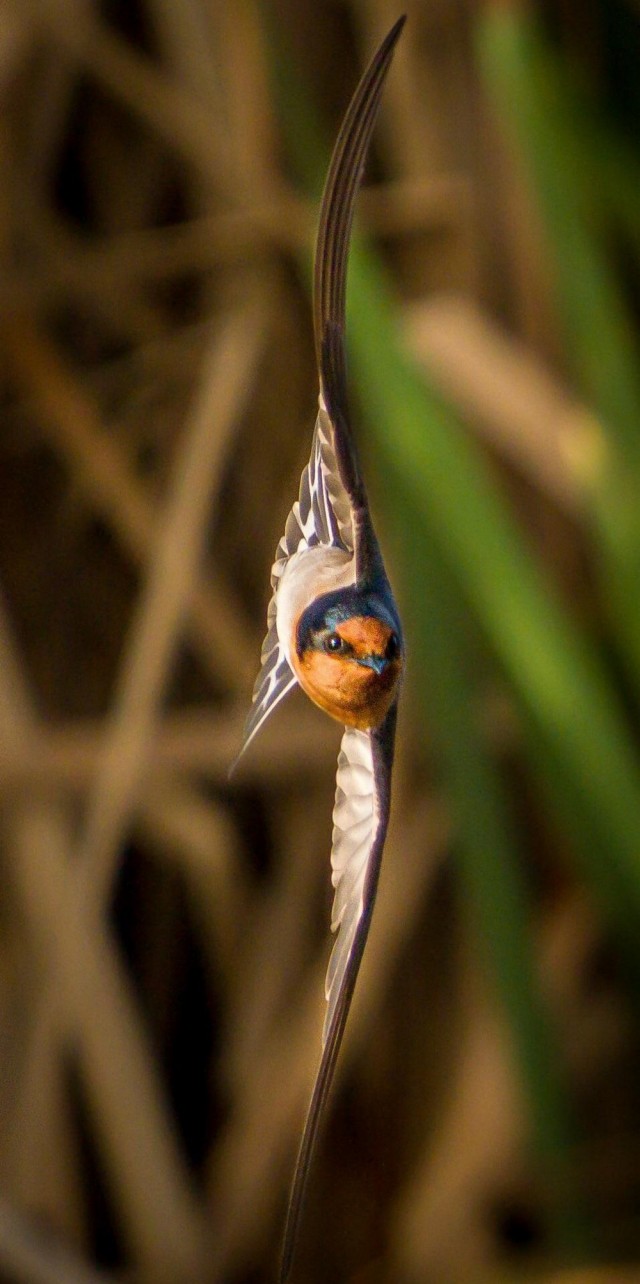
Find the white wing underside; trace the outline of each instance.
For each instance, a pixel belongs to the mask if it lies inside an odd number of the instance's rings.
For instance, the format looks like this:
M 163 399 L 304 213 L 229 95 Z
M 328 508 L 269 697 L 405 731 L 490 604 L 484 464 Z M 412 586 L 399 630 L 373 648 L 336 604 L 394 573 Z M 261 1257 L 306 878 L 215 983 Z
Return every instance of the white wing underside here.
M 323 1035 L 325 1041 L 341 992 L 345 972 L 352 949 L 357 928 L 363 912 L 366 877 L 378 823 L 377 803 L 371 740 L 370 733 L 347 727 L 343 735 L 338 761 L 331 860 L 333 885 L 335 889 L 331 927 L 337 934 L 328 969 L 325 992 L 328 1004 Z
M 272 595 L 268 610 L 267 623 L 268 629 L 261 651 L 261 667 L 253 690 L 252 707 L 244 730 L 243 753 L 266 719 L 297 681 L 283 651 L 276 627 L 276 597 L 279 583 L 287 563 L 295 553 L 322 544 L 353 552 L 353 535 L 350 503 L 339 473 L 333 442 L 333 427 L 321 399 L 313 436 L 310 460 L 301 477 L 299 496 L 288 517 L 271 572 Z

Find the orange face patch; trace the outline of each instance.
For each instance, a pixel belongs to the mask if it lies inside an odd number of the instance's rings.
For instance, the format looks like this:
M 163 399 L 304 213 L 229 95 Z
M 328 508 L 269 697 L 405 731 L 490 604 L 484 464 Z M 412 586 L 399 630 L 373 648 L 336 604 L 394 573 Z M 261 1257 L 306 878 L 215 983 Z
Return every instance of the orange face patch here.
M 373 617 L 353 617 L 337 626 L 335 631 L 354 649 L 351 656 L 333 656 L 319 649 L 309 648 L 300 656 L 294 653 L 294 666 L 300 685 L 313 702 L 339 722 L 364 730 L 379 725 L 394 699 L 402 666 L 400 657 L 387 665 L 381 673 L 357 663 L 357 656 L 384 655 L 393 630 Z
M 384 655 L 393 630 L 374 616 L 353 616 L 336 625 L 336 633 L 352 646 L 356 655 L 362 655 L 375 654 Z

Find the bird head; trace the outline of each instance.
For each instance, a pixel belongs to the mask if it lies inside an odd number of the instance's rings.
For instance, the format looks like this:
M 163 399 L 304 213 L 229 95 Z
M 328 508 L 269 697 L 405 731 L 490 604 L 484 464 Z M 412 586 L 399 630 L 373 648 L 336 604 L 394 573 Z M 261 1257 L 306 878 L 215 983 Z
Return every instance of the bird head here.
M 383 598 L 374 594 L 360 592 L 354 586 L 317 598 L 301 615 L 296 628 L 294 666 L 300 684 L 312 700 L 340 722 L 364 729 L 379 725 L 394 699 L 403 666 L 403 650 L 399 624 Z

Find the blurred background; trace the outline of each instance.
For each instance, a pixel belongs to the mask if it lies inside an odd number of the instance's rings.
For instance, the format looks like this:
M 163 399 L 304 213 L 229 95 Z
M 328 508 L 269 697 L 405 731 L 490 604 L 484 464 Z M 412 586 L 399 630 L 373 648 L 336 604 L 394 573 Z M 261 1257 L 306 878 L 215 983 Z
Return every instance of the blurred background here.
M 308 454 L 317 398 L 308 281 L 319 196 L 331 144 L 362 68 L 402 7 L 379 0 L 3 0 L 0 10 L 0 482 L 0 760 L 2 883 L 0 921 L 0 1279 L 8 1284 L 258 1284 L 273 1278 L 293 1161 L 320 1047 L 331 891 L 328 864 L 338 729 L 295 693 L 276 712 L 229 783 L 264 636 L 270 563 Z M 348 291 L 352 403 L 376 520 L 406 623 L 409 663 L 401 715 L 392 820 L 374 923 L 305 1209 L 294 1278 L 313 1284 L 623 1284 L 640 1279 L 640 162 L 640 6 L 636 0 L 405 0 L 409 18 L 388 79 L 362 192 Z

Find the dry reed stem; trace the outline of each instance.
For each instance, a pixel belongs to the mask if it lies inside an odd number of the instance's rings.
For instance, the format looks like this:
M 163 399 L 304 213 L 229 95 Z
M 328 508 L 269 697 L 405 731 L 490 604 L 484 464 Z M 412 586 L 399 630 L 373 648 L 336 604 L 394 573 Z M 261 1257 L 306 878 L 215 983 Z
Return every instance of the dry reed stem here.
M 447 1095 L 444 1115 L 425 1144 L 421 1158 L 398 1201 L 393 1232 L 393 1261 L 398 1277 L 409 1284 L 426 1278 L 452 1279 L 450 1263 L 455 1261 L 456 1279 L 476 1280 L 490 1273 L 495 1247 L 486 1214 L 493 1198 L 503 1198 L 512 1184 L 526 1118 L 526 1104 L 518 1087 L 517 1073 L 503 1016 L 495 1010 L 471 960 L 466 959 L 463 986 L 463 1033 L 457 1054 L 455 1078 Z M 575 1081 L 588 1091 L 609 1072 L 618 1055 L 629 1049 L 632 1036 L 623 1004 L 614 1001 L 608 988 L 596 1000 L 585 980 L 589 967 L 589 955 L 598 947 L 599 938 L 590 908 L 575 888 L 559 903 L 551 903 L 539 929 L 538 969 L 550 1011 L 564 1029 Z M 569 1174 L 557 1168 L 552 1174 L 559 1194 Z M 551 1205 L 554 1192 L 548 1189 L 547 1197 Z
M 257 1264 L 263 1255 L 269 1227 L 287 1181 L 287 1168 L 302 1121 L 316 1060 L 322 1023 L 323 975 L 317 972 L 312 983 L 305 987 L 305 996 L 284 1026 L 280 1027 L 261 1048 L 245 1091 L 234 1093 L 233 1114 L 211 1156 L 212 1169 L 209 1180 L 212 1233 L 209 1284 L 226 1284 L 231 1270 L 241 1270 L 249 1264 Z
M 230 140 L 216 117 L 199 98 L 172 81 L 149 60 L 100 22 L 94 9 L 78 12 L 78 1 L 73 19 L 60 8 L 57 1 L 28 0 L 31 13 L 45 35 L 81 68 L 136 117 L 142 121 L 199 174 L 209 177 L 214 190 L 223 190 L 228 199 L 240 194 Z
M 111 325 L 125 331 L 137 345 L 142 335 L 158 333 L 158 325 L 151 308 L 132 292 L 134 284 L 162 282 L 190 272 L 205 273 L 219 267 L 246 265 L 248 260 L 259 264 L 278 250 L 297 256 L 311 247 L 317 212 L 314 206 L 284 186 L 276 193 L 251 195 L 250 203 L 162 228 L 150 227 L 114 233 L 86 244 L 49 214 L 31 215 L 32 235 L 41 257 L 37 276 L 15 278 L 10 264 L 0 290 L 4 310 L 39 309 L 66 296 L 94 309 Z M 435 177 L 401 178 L 382 187 L 370 186 L 362 191 L 358 211 L 369 235 L 400 238 L 469 222 L 470 184 L 462 175 L 446 174 Z
M 182 0 L 179 5 L 166 0 L 149 0 L 150 21 L 155 31 L 160 61 L 169 69 L 171 80 L 190 94 L 209 111 L 221 135 L 226 135 L 223 125 L 226 117 L 220 83 L 221 70 L 213 56 L 216 45 L 213 24 L 215 10 L 209 11 L 197 0 Z M 214 199 L 216 186 L 210 173 L 196 167 L 185 179 L 185 204 L 196 212 L 209 207 Z
M 104 759 L 90 795 L 84 835 L 80 845 L 79 860 L 86 896 L 101 911 L 113 876 L 115 861 L 133 812 L 140 780 L 146 768 L 148 757 L 203 552 L 206 524 L 219 496 L 222 470 L 234 427 L 243 408 L 264 336 L 264 312 L 261 298 L 252 297 L 226 318 L 221 334 L 217 334 L 204 361 L 202 377 L 176 467 L 174 480 L 156 531 L 145 584 L 141 594 L 106 730 Z
M 163 330 L 156 308 L 152 307 L 136 284 L 135 279 L 114 281 L 105 274 L 99 282 L 81 269 L 70 274 L 65 265 L 74 263 L 82 253 L 82 238 L 48 210 L 36 204 L 31 205 L 28 190 L 18 190 L 15 201 L 20 210 L 20 220 L 29 236 L 31 261 L 29 277 L 37 282 L 47 283 L 41 295 L 35 287 L 33 294 L 35 304 L 60 302 L 66 291 L 83 314 L 99 319 L 108 332 L 123 336 L 132 344 L 138 344 L 142 339 L 160 336 Z M 29 297 L 30 289 L 25 279 L 17 288 L 15 310 L 19 310 L 18 299 Z
M 596 422 L 586 407 L 579 405 L 534 353 L 502 330 L 470 300 L 461 297 L 437 296 L 406 311 L 405 330 L 410 348 L 438 387 L 475 429 L 541 492 L 547 495 L 563 510 L 573 517 L 584 514 L 585 486 L 598 461 L 600 436 Z
M 495 224 L 497 209 L 501 220 L 499 247 L 502 271 L 507 270 L 510 308 L 514 327 L 522 342 L 543 357 L 559 357 L 562 362 L 557 309 L 553 276 L 541 214 L 534 196 L 524 161 L 507 139 L 504 120 L 498 119 L 488 95 L 483 94 L 484 121 L 486 128 L 486 149 L 491 167 L 487 189 L 490 205 L 485 218 Z
M 115 1284 L 115 1277 L 104 1271 L 97 1271 L 49 1236 L 35 1232 L 29 1221 L 7 1205 L 5 1201 L 0 1201 L 0 1267 L 6 1280 L 14 1284 Z
M 37 426 L 69 466 L 75 481 L 95 511 L 100 512 L 134 561 L 144 564 L 153 550 L 157 527 L 157 506 L 152 503 L 117 443 L 105 433 L 94 402 L 65 365 L 52 343 L 26 318 L 11 317 L 0 323 L 0 338 L 9 360 L 8 374 L 21 390 L 32 394 L 41 417 Z M 237 689 L 246 690 L 256 664 L 255 657 L 230 600 L 228 589 L 221 584 L 214 567 L 206 583 L 196 579 L 191 587 L 190 634 L 200 658 L 213 673 L 215 679 Z M 256 300 L 237 321 L 232 338 L 239 344 L 232 356 L 233 388 L 229 389 L 232 401 L 248 390 L 264 343 L 263 317 Z
M 14 739 L 0 742 L 0 799 L 6 799 L 15 793 L 48 788 L 76 793 L 85 790 L 93 778 L 103 749 L 103 724 L 99 722 L 58 724 L 53 728 L 40 724 L 36 734 L 28 744 Z M 181 775 L 192 773 L 226 786 L 230 765 L 239 751 L 247 708 L 246 701 L 226 713 L 203 708 L 166 715 L 149 749 L 148 764 L 149 788 L 153 789 L 158 778 L 166 781 L 174 773 Z M 333 728 L 293 695 L 253 745 L 234 775 L 234 784 L 239 788 L 260 783 L 273 786 L 292 778 L 309 779 L 334 745 Z
M 62 1239 L 79 1251 L 88 1248 L 88 1231 L 83 1162 L 75 1108 L 71 1098 L 69 1068 L 65 1057 L 51 1057 L 49 1033 L 42 1025 L 34 1033 L 29 1019 L 18 1043 L 17 1068 L 13 1105 L 7 1113 L 3 1133 L 3 1192 L 16 1207 L 29 1214 L 37 1224 L 49 1227 Z M 32 923 L 28 922 L 21 942 L 28 947 L 23 963 L 33 975 L 31 990 L 40 982 L 46 956 Z M 6 831 L 19 857 L 30 834 L 28 822 L 23 829 L 20 823 L 20 812 L 16 811 Z M 48 834 L 51 841 L 61 840 L 48 817 Z M 22 914 L 27 909 L 21 883 L 18 892 Z M 67 821 L 65 837 L 69 848 L 71 826 Z M 61 812 L 58 827 L 59 831 L 66 819 Z
M 238 858 L 238 836 L 231 820 L 224 809 L 201 797 L 192 786 L 181 785 L 180 780 L 173 775 L 164 786 L 160 781 L 147 787 L 140 800 L 138 825 L 143 835 L 160 856 L 183 868 L 192 894 L 193 911 L 201 930 L 201 938 L 208 955 L 212 976 L 221 971 L 226 986 L 231 987 L 236 965 L 238 925 L 246 913 L 247 889 Z
M 326 854 L 331 836 L 330 801 L 334 786 L 332 777 L 326 791 L 321 787 L 282 801 L 279 814 L 275 821 L 274 845 L 277 851 L 290 854 L 279 865 L 268 895 L 261 897 L 257 905 L 246 907 L 252 923 L 252 935 L 238 942 L 235 973 L 230 984 L 230 1011 L 236 1015 L 231 1022 L 223 1060 L 225 1076 L 236 1092 L 253 1075 L 260 1060 L 263 1042 L 289 1004 L 293 979 L 298 975 L 308 952 L 311 926 L 319 900 L 319 888 L 326 892 L 327 870 Z M 331 770 L 339 742 L 336 736 L 336 743 L 318 766 L 318 786 L 324 782 L 327 767 Z
M 70 1039 L 77 1052 L 84 1094 L 126 1240 L 140 1271 L 152 1279 L 199 1279 L 206 1260 L 204 1226 L 169 1117 L 166 1101 L 137 1006 L 132 1002 L 130 985 L 114 947 L 101 923 L 86 914 L 85 899 L 76 879 L 70 878 L 66 827 L 55 837 L 50 812 L 34 804 L 23 826 L 17 864 L 25 907 L 46 959 L 45 987 L 33 1010 L 32 1049 L 45 1059 L 60 1058 Z
M 455 1261 L 456 1280 L 478 1279 L 491 1265 L 494 1248 L 487 1213 L 492 1193 L 508 1182 L 522 1137 L 523 1117 L 503 1021 L 495 1012 L 478 977 L 475 960 L 466 959 L 462 990 L 462 1029 L 442 1118 L 434 1120 L 435 1135 L 427 1141 L 421 1157 L 398 1197 L 391 1232 L 390 1265 L 392 1278 L 411 1284 L 430 1278 L 453 1283 L 451 1265 Z
M 277 172 L 277 139 L 268 63 L 263 31 L 263 19 L 255 0 L 238 0 L 231 6 L 220 5 L 215 8 L 216 46 L 226 51 L 221 73 L 226 123 L 234 140 L 234 162 L 239 176 L 250 176 L 250 191 L 261 201 L 268 200 Z
M 34 1208 L 60 1230 L 73 1234 L 78 1242 L 83 1238 L 84 1224 L 79 1178 L 77 1147 L 70 1123 L 66 1078 L 61 1060 L 38 1059 L 35 1068 L 23 1030 L 14 1047 L 15 1079 L 9 1098 L 4 1102 L 2 1166 L 5 1190 L 25 1208 Z M 37 736 L 35 712 L 19 656 L 11 633 L 4 601 L 0 600 L 0 748 L 18 742 L 28 756 Z M 5 808 L 4 830 L 13 858 L 13 870 L 21 907 L 25 909 L 22 891 L 22 869 L 15 857 L 28 838 L 32 804 L 28 800 L 16 799 L 11 808 Z M 34 941 L 29 939 L 27 957 L 23 959 L 23 974 L 29 968 L 38 975 L 40 967 L 33 968 Z M 26 1117 L 23 1108 L 26 1093 L 30 1103 Z
M 130 1067 L 129 1093 L 116 1092 L 110 1100 L 113 1127 L 103 1139 L 108 1146 L 116 1135 L 127 1137 L 126 1118 L 130 1111 L 145 1124 L 145 1147 L 138 1150 L 131 1173 L 121 1172 L 128 1153 L 116 1155 L 116 1168 L 128 1195 L 121 1208 L 134 1242 L 142 1224 L 151 1232 L 135 1245 L 147 1265 L 170 1272 L 182 1260 L 184 1269 L 193 1270 L 200 1254 L 199 1237 L 186 1187 L 180 1190 L 178 1154 L 164 1125 L 163 1108 L 150 1080 L 137 1092 L 136 1087 L 149 1077 L 149 1060 L 142 1049 L 136 1017 L 126 1018 L 125 984 L 107 942 L 101 943 L 100 915 L 131 812 L 191 586 L 194 578 L 213 485 L 219 474 L 228 433 L 238 411 L 238 390 L 246 389 L 244 361 L 237 360 L 249 319 L 246 304 L 227 324 L 221 342 L 215 343 L 195 410 L 158 541 L 114 712 L 103 765 L 97 776 L 84 839 L 67 898 L 55 883 L 47 884 L 44 876 L 28 888 L 33 914 L 42 908 L 43 931 L 46 927 L 46 907 L 59 902 L 53 921 L 65 924 L 54 945 L 67 999 L 74 1004 L 90 1087 L 98 1077 L 97 1124 L 104 1109 L 106 1084 L 100 1069 L 110 1044 L 113 1063 Z M 144 1195 L 153 1190 L 156 1208 L 165 1202 L 153 1188 L 163 1184 L 155 1169 L 172 1176 L 169 1193 L 174 1215 L 167 1223 L 168 1208 L 163 1208 L 163 1230 L 145 1218 Z M 40 1020 L 55 1040 L 62 1014 L 52 1020 L 57 998 L 53 991 L 41 1001 Z M 98 1024 L 91 1019 L 85 999 L 89 980 L 101 1016 Z M 97 968 L 82 923 L 89 910 L 93 928 L 93 948 L 100 958 Z M 107 1018 L 118 1013 L 117 1030 Z M 35 845 L 40 832 L 37 827 L 30 837 Z M 44 898 L 39 907 L 33 900 L 39 893 Z M 84 981 L 78 992 L 76 977 Z
M 151 24 L 155 32 L 162 60 L 169 67 L 173 78 L 215 115 L 218 102 L 216 91 L 216 73 L 212 24 L 214 16 L 197 0 L 182 0 L 178 5 L 169 0 L 150 0 L 149 8 Z M 215 128 L 220 129 L 219 118 Z
M 25 1125 L 19 1140 L 26 1156 L 35 1156 L 43 1139 L 37 1122 L 48 1095 L 42 1096 L 42 1083 L 56 1082 L 72 1030 L 80 1062 L 84 1088 L 112 1182 L 113 1195 L 135 1257 L 152 1278 L 197 1277 L 203 1263 L 204 1229 L 181 1155 L 167 1117 L 166 1107 L 139 1015 L 131 999 L 128 979 L 103 926 L 95 914 L 89 919 L 81 882 L 68 864 L 69 830 L 61 806 L 39 799 L 19 811 L 15 822 L 14 873 L 31 931 L 45 961 L 45 982 L 39 1002 L 33 1004 L 29 1049 L 16 1116 Z M 29 715 L 29 695 L 5 617 L 0 615 L 1 654 L 12 657 L 6 670 L 13 687 L 6 689 L 1 704 L 12 709 L 10 723 L 14 735 L 28 741 L 34 721 Z

